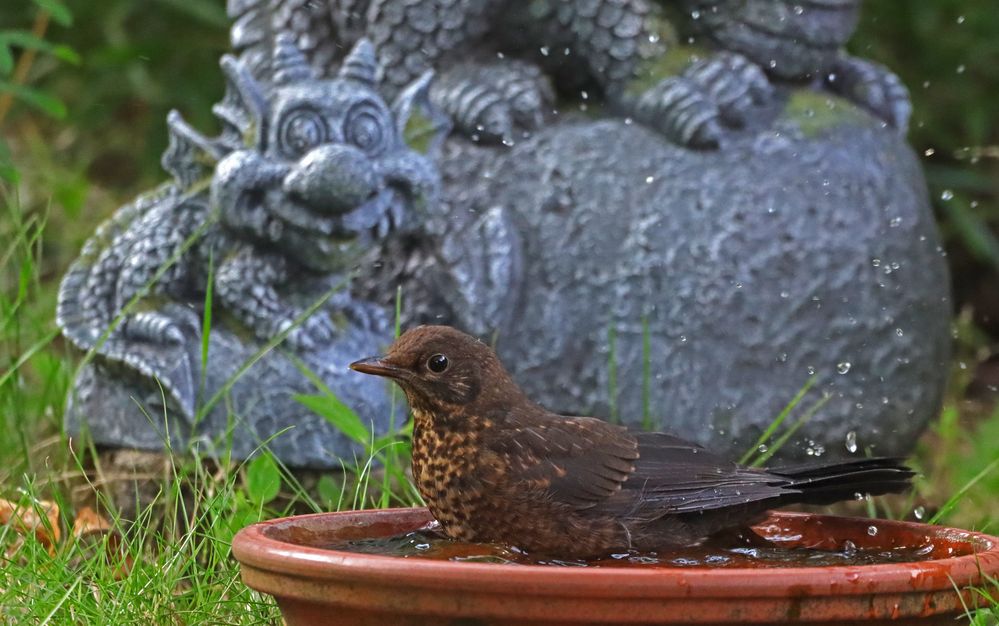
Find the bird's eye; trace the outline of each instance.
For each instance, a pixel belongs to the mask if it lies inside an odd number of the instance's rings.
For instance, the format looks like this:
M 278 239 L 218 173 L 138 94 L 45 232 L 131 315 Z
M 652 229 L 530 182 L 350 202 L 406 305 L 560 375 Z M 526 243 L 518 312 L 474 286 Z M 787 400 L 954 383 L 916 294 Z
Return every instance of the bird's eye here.
M 448 358 L 443 354 L 438 353 L 431 356 L 426 363 L 429 370 L 435 373 L 442 373 L 448 368 L 449 364 Z

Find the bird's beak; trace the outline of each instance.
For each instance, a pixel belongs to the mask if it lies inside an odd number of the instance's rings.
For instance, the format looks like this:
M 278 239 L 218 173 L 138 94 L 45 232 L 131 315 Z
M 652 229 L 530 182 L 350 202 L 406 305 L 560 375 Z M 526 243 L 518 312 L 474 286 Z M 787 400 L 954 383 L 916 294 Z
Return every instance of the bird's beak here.
M 390 363 L 382 357 L 370 357 L 353 362 L 349 366 L 351 369 L 362 373 L 396 379 L 402 378 L 405 373 L 404 369 Z

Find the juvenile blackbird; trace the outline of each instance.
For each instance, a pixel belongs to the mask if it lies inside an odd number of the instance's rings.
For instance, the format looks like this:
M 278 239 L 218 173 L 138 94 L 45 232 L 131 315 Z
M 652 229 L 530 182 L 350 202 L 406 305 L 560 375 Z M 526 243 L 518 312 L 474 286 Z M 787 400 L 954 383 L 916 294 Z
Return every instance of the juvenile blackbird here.
M 404 389 L 414 417 L 412 466 L 414 479 L 432 514 L 450 537 L 466 541 L 508 543 L 530 552 L 567 557 L 591 557 L 625 549 L 652 550 L 696 544 L 719 532 L 743 528 L 761 519 L 768 509 L 794 503 L 825 504 L 854 497 L 858 493 L 880 494 L 905 490 L 913 473 L 896 459 L 875 458 L 783 469 L 755 469 L 726 461 L 701 447 L 665 433 L 636 432 L 595 418 L 558 416 L 530 401 L 513 381 L 491 349 L 480 341 L 446 326 L 420 326 L 398 337 L 385 356 L 360 360 L 349 365 L 356 371 L 391 378 Z

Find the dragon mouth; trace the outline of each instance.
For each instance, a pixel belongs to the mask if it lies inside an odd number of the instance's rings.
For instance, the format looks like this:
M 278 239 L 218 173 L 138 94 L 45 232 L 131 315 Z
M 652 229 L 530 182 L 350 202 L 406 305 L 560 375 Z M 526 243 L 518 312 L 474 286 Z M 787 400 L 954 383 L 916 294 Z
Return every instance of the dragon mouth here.
M 289 250 L 292 254 L 313 259 L 307 264 L 324 268 L 333 267 L 354 256 L 387 237 L 398 229 L 409 204 L 409 195 L 389 185 L 378 190 L 362 203 L 346 212 L 338 214 L 324 214 L 310 207 L 285 197 L 273 211 L 272 215 L 282 223 L 280 239 L 287 240 Z
M 274 207 L 272 214 L 287 226 L 323 237 L 341 240 L 367 237 L 382 238 L 394 231 L 396 222 L 404 207 L 398 206 L 406 202 L 405 195 L 390 187 L 383 187 L 374 193 L 364 202 L 350 210 L 339 214 L 323 213 L 309 206 L 287 198 Z

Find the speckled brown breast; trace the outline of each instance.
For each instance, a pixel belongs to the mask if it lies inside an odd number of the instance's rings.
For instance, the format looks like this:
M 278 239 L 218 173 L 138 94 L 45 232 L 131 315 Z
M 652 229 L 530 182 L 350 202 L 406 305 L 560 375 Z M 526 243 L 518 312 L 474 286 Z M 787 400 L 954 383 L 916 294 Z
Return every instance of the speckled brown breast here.
M 477 517 L 476 510 L 486 496 L 484 486 L 477 476 L 481 472 L 477 462 L 478 456 L 476 447 L 482 434 L 478 427 L 457 431 L 443 427 L 435 422 L 426 411 L 414 409 L 414 428 L 412 452 L 412 469 L 415 482 L 430 511 L 441 524 L 450 537 L 467 541 L 476 541 L 477 533 L 469 522 Z
M 466 416 L 449 422 L 461 424 L 461 430 L 444 427 L 427 412 L 414 409 L 414 428 L 412 458 L 413 475 L 417 486 L 429 509 L 450 537 L 464 541 L 507 543 L 531 552 L 556 554 L 597 553 L 628 545 L 628 531 L 616 520 L 608 516 L 581 514 L 568 507 L 552 502 L 546 493 L 547 485 L 517 479 L 517 468 L 508 466 L 502 457 L 491 452 L 485 442 L 495 428 L 491 422 Z

